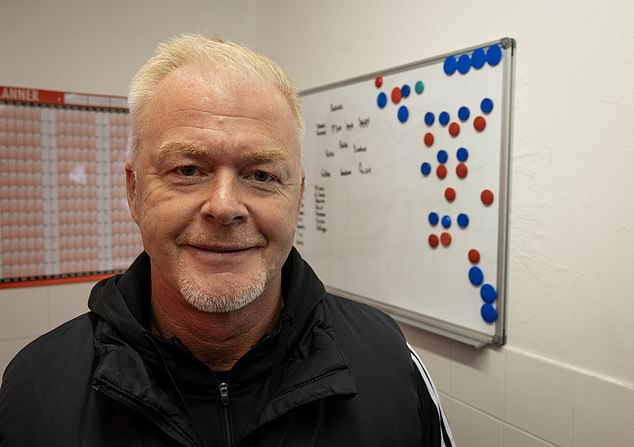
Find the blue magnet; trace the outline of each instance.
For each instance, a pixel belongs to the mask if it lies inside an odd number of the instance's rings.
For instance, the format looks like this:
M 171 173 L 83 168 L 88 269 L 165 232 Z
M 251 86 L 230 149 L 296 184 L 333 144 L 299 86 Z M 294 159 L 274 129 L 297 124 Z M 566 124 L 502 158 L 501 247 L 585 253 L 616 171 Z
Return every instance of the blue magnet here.
M 491 304 L 492 303 L 496 300 L 497 296 L 497 294 L 495 288 L 490 284 L 483 284 L 480 290 L 480 295 L 482 299 L 485 303 Z
M 433 125 L 433 124 L 435 120 L 435 115 L 431 112 L 427 112 L 425 115 L 424 120 L 426 124 L 426 125 L 430 126 Z
M 495 66 L 501 61 L 502 55 L 502 51 L 500 46 L 496 44 L 489 47 L 487 51 L 486 58 L 487 63 L 491 66 Z
M 430 173 L 432 169 L 432 168 L 430 164 L 431 163 L 425 162 L 421 164 L 421 172 L 424 176 L 428 176 Z
M 462 106 L 458 111 L 458 116 L 460 120 L 464 122 L 464 121 L 468 120 L 468 119 L 470 115 L 470 110 L 468 107 L 464 106 Z
M 481 103 L 480 107 L 483 113 L 488 114 L 492 111 L 494 106 L 493 101 L 489 98 L 484 98 L 481 102 Z
M 480 48 L 475 50 L 472 54 L 471 59 L 471 64 L 474 69 L 479 69 L 483 67 L 486 61 L 486 53 L 484 49 Z
M 457 64 L 457 70 L 462 74 L 466 74 L 469 70 L 471 67 L 471 59 L 469 55 L 468 54 L 464 54 L 459 57 Z
M 469 154 L 468 150 L 466 148 L 462 147 L 460 147 L 457 151 L 457 159 L 461 162 L 466 162 L 468 158 Z
M 439 122 L 442 126 L 446 126 L 449 122 L 450 120 L 450 116 L 448 112 L 444 111 L 440 113 L 438 118 Z
M 468 215 L 462 213 L 457 216 L 457 221 L 458 225 L 462 228 L 466 228 L 469 224 L 469 219 Z
M 406 106 L 400 106 L 398 110 L 398 119 L 401 123 L 405 123 L 408 119 L 409 115 L 409 112 Z
M 443 68 L 445 73 L 449 76 L 453 75 L 457 67 L 457 62 L 454 56 L 448 56 L 445 60 Z
M 448 155 L 447 151 L 443 150 L 439 150 L 437 154 L 437 158 L 438 162 L 442 164 L 446 163 L 448 159 Z
M 377 97 L 377 104 L 379 108 L 383 108 L 386 106 L 387 102 L 387 96 L 384 92 L 380 92 Z
M 447 215 L 446 215 L 442 217 L 441 223 L 444 228 L 447 229 L 451 227 L 451 217 Z
M 430 225 L 435 226 L 438 224 L 439 220 L 439 216 L 438 214 L 434 212 L 430 212 L 428 216 L 428 220 L 430 224 Z
M 497 311 L 493 305 L 489 304 L 484 304 L 481 308 L 481 315 L 485 322 L 490 323 L 494 323 L 497 319 Z
M 407 98 L 410 94 L 411 93 L 411 89 L 409 85 L 406 84 L 401 87 L 401 94 L 403 98 Z
M 478 267 L 474 266 L 470 268 L 469 273 L 469 279 L 472 284 L 476 286 L 478 286 L 482 284 L 484 277 L 482 270 Z

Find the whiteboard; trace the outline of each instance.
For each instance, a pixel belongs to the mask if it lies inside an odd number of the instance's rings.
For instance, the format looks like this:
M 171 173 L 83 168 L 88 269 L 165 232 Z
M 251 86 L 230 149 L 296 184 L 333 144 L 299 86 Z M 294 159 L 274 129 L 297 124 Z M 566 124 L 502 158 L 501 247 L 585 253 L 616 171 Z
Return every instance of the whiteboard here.
M 398 320 L 477 346 L 505 343 L 506 257 L 514 40 L 506 38 L 300 93 L 306 124 L 303 158 L 306 180 L 304 197 L 295 238 L 296 247 L 317 272 L 330 291 L 382 308 Z

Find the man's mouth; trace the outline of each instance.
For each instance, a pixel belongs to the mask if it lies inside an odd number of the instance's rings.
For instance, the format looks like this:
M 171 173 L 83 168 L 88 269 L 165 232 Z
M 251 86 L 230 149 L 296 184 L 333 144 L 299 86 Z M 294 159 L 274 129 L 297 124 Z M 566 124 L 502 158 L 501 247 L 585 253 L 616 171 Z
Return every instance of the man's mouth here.
M 200 233 L 199 235 L 185 233 L 176 238 L 176 244 L 182 247 L 192 249 L 202 254 L 235 255 L 242 254 L 257 249 L 262 248 L 266 246 L 266 239 L 260 235 L 235 235 L 231 236 L 227 235 L 217 235 Z
M 218 253 L 225 253 L 229 254 L 243 252 L 255 248 L 255 245 L 249 244 L 229 244 L 221 243 L 223 244 L 195 243 L 188 243 L 187 245 L 195 249 L 209 252 Z

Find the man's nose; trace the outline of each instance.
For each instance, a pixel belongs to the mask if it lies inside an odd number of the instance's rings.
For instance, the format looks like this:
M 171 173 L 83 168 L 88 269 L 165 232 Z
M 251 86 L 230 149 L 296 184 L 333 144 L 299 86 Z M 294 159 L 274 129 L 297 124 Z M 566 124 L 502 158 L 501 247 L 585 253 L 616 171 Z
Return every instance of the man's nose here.
M 207 196 L 201 208 L 201 211 L 207 219 L 212 219 L 223 225 L 227 225 L 244 220 L 248 212 L 244 199 L 242 190 L 240 180 L 236 174 L 228 171 L 221 171 L 214 174 L 209 182 L 209 187 L 204 190 Z

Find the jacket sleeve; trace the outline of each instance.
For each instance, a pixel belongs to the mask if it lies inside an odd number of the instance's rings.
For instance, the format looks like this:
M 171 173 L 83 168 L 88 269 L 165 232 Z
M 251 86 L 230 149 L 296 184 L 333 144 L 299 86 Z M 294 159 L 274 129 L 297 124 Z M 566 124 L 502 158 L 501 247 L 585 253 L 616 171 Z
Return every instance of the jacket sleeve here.
M 450 427 L 441 404 L 438 392 L 429 374 L 422 361 L 412 346 L 408 344 L 409 349 L 412 361 L 421 378 L 421 384 L 420 388 L 421 398 L 421 406 L 424 408 L 429 408 L 429 411 L 423 411 L 422 415 L 428 415 L 429 421 L 423 421 L 425 427 L 429 425 L 430 429 L 433 447 L 456 447 Z

